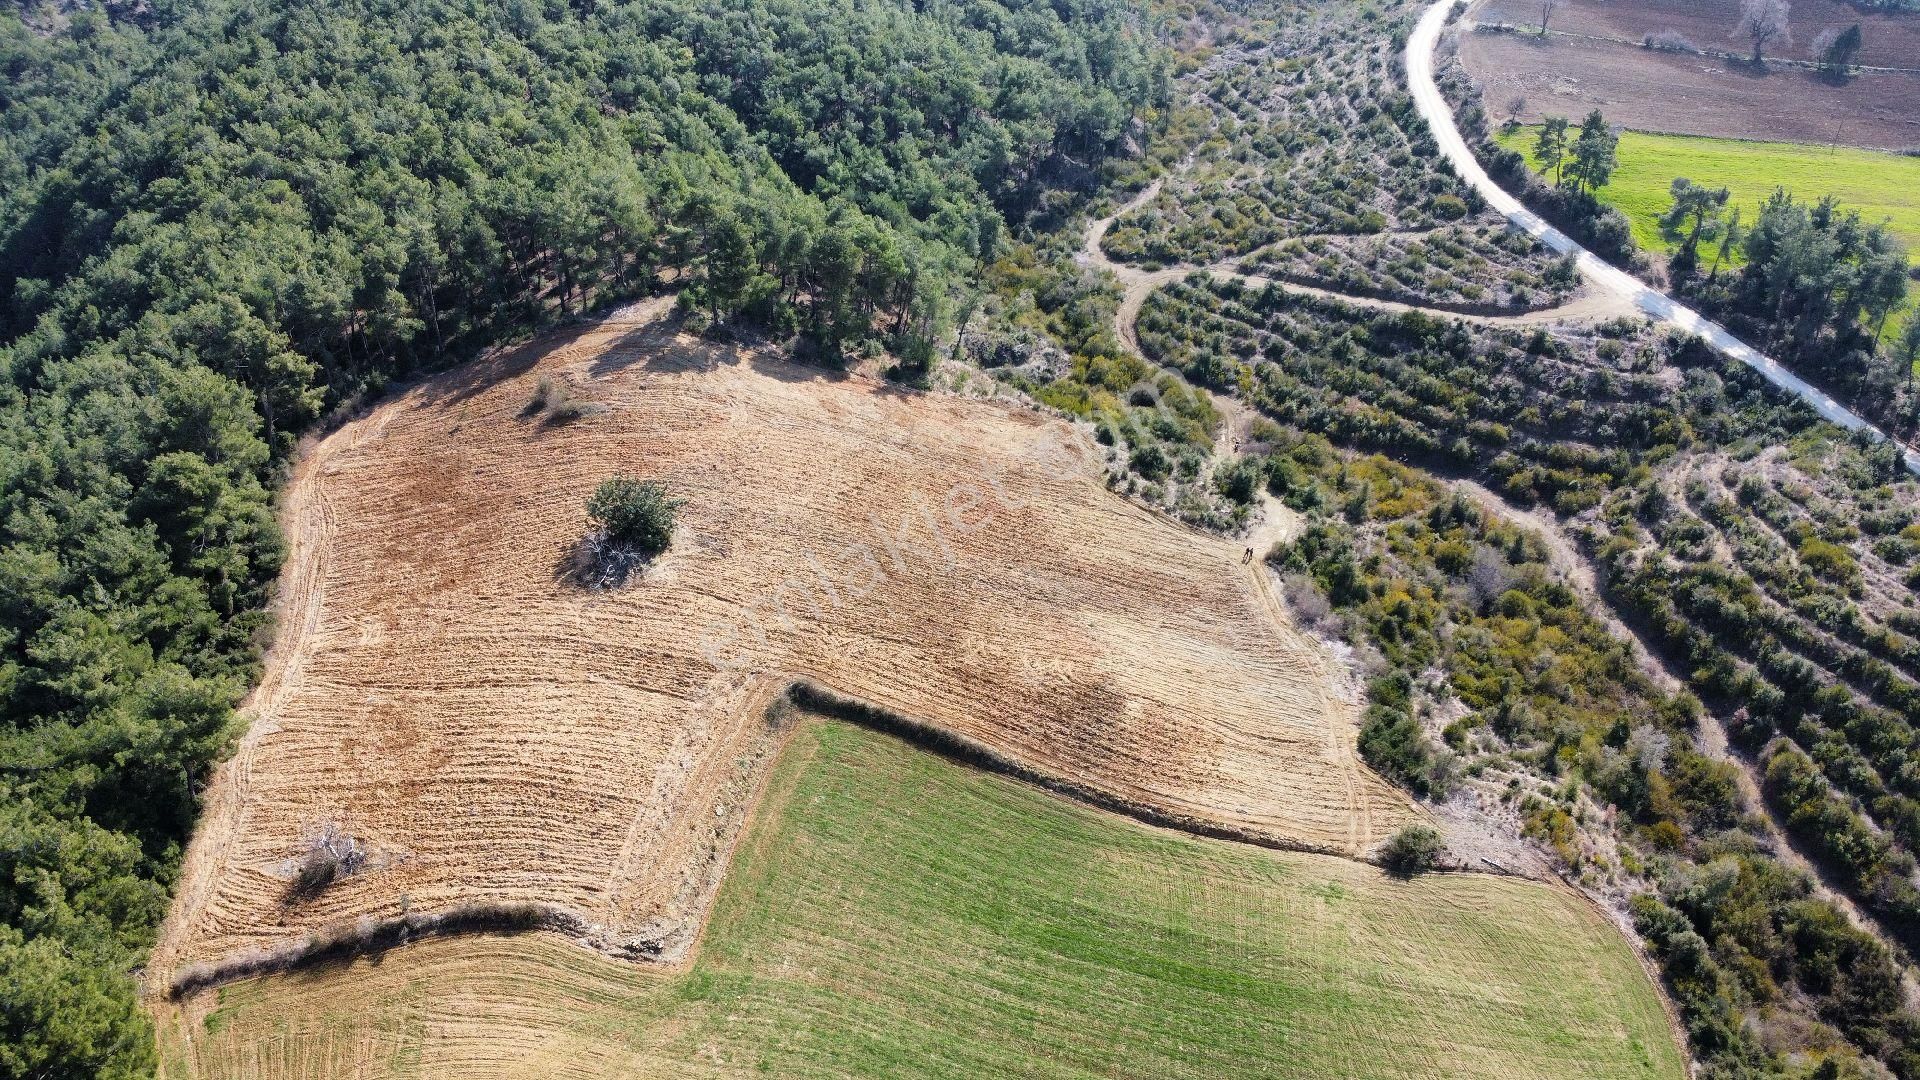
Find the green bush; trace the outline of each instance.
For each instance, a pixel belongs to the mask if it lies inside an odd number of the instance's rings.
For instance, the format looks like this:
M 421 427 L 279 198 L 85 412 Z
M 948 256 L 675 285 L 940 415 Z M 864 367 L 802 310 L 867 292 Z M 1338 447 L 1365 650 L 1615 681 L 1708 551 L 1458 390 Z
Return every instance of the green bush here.
M 603 481 L 588 500 L 586 506 L 589 519 L 610 543 L 651 555 L 662 551 L 670 544 L 677 510 L 685 502 L 671 497 L 663 486 L 656 481 L 644 480 L 622 474 Z
M 1802 563 L 1815 573 L 1830 580 L 1849 581 L 1859 576 L 1858 565 L 1846 548 L 1817 538 L 1810 537 L 1800 543 L 1798 555 Z
M 1149 479 L 1156 480 L 1164 478 L 1171 471 L 1171 464 L 1165 452 L 1159 445 L 1151 443 L 1137 447 L 1131 452 L 1129 462 L 1132 469 Z
M 1364 760 L 1383 775 L 1427 797 L 1443 797 L 1450 786 L 1452 774 L 1450 757 L 1432 742 L 1411 713 L 1411 681 L 1404 671 L 1396 670 L 1370 681 L 1368 691 L 1371 702 L 1364 713 L 1357 746 Z
M 1245 504 L 1253 502 L 1264 479 L 1264 471 L 1260 462 L 1252 458 L 1242 458 L 1219 469 L 1215 477 L 1217 485 L 1224 496 L 1236 503 Z
M 1410 875 L 1432 869 L 1444 848 L 1443 840 L 1437 831 L 1427 825 L 1415 824 L 1403 828 L 1392 836 L 1381 849 L 1379 856 L 1381 863 L 1393 872 Z

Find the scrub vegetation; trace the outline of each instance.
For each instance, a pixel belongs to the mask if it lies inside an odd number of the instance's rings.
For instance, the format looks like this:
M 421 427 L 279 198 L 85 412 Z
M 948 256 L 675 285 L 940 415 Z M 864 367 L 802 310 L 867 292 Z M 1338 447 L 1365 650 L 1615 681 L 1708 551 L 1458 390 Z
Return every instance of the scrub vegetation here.
M 1182 103 L 1205 116 L 1189 161 L 1152 201 L 1116 224 L 1103 247 L 1114 259 L 1147 265 L 1202 264 L 1245 255 L 1285 239 L 1320 234 L 1357 235 L 1436 228 L 1476 216 L 1482 208 L 1476 196 L 1439 163 L 1435 148 L 1405 89 L 1398 55 L 1416 7 L 1406 4 L 1264 4 L 1242 19 L 1229 14 L 1218 44 L 1191 57 L 1199 67 L 1181 81 Z
M 1356 238 L 1318 236 L 1284 241 L 1255 253 L 1246 264 L 1258 274 L 1356 296 L 1370 296 L 1440 309 L 1497 313 L 1549 308 L 1570 299 L 1581 283 L 1573 261 L 1549 258 L 1549 250 L 1536 239 L 1501 225 L 1480 224 L 1473 226 L 1454 225 L 1428 232 Z
M 1620 897 L 1666 971 L 1700 1057 L 1717 1068 L 1790 1071 L 1799 1060 L 1873 1057 L 1902 1077 L 1920 1074 L 1920 1018 L 1906 1004 L 1899 973 L 1915 936 L 1910 821 L 1914 706 L 1920 489 L 1886 447 L 1854 443 L 1699 344 L 1621 323 L 1586 332 L 1482 330 L 1417 315 L 1368 317 L 1340 306 L 1195 279 L 1155 295 L 1143 310 L 1139 337 L 1150 355 L 1201 385 L 1239 394 L 1277 423 L 1259 433 L 1267 487 L 1309 518 L 1303 533 L 1268 556 L 1316 627 L 1356 648 L 1370 695 L 1360 748 L 1377 768 L 1431 798 L 1462 789 L 1484 806 L 1501 806 L 1592 890 Z M 1850 897 L 1891 931 L 1891 945 L 1856 927 L 1789 865 L 1740 793 L 1737 767 L 1702 750 L 1696 732 L 1721 720 L 1766 770 L 1766 798 Z M 1604 595 L 1578 592 L 1540 538 L 1430 475 L 1472 477 L 1512 506 L 1546 508 L 1604 572 Z M 1664 677 L 1598 617 L 1615 607 L 1680 674 Z

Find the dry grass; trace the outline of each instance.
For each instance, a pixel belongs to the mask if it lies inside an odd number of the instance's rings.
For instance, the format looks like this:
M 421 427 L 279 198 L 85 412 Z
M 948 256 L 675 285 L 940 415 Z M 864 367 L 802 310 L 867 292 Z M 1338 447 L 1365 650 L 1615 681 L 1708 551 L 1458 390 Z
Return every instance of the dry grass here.
M 630 955 L 680 957 L 702 921 L 779 737 L 765 721 L 767 703 L 798 676 L 977 741 L 1009 760 L 1167 818 L 1202 820 L 1281 843 L 1356 855 L 1414 817 L 1407 801 L 1357 763 L 1353 706 L 1330 696 L 1320 653 L 1287 624 L 1268 583 L 1240 563 L 1241 545 L 1178 528 L 1105 491 L 1095 447 L 1061 424 L 1002 404 L 915 394 L 690 341 L 638 314 L 482 362 L 402 393 L 308 453 L 286 497 L 292 553 L 280 603 L 281 636 L 252 707 L 255 725 L 214 786 L 152 974 L 161 986 L 184 965 L 283 946 L 332 927 L 475 904 L 539 903 L 577 915 L 591 944 Z M 686 501 L 672 548 L 624 590 L 595 593 L 566 584 L 564 568 L 585 527 L 582 500 L 602 478 L 620 471 L 660 480 Z M 365 845 L 369 868 L 302 902 L 282 903 L 303 838 L 319 822 L 336 822 Z M 605 410 L 559 426 L 522 414 L 540 377 L 564 382 Z
M 1679 1078 L 1683 1067 L 1654 990 L 1621 937 L 1578 897 L 1562 887 L 1476 874 L 1400 880 L 1345 858 L 1265 851 L 1146 828 L 911 749 L 894 739 L 841 724 L 803 724 L 780 759 L 694 961 L 684 969 L 614 963 L 551 935 L 438 939 L 372 959 L 236 984 L 165 1015 L 169 1075 L 240 1080 L 351 1077 L 892 1076 L 1430 1078 Z

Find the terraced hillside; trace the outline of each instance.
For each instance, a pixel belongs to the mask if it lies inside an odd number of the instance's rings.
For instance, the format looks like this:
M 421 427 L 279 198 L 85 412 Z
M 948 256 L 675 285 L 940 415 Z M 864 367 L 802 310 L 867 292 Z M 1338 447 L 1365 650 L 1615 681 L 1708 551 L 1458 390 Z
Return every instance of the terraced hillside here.
M 1579 897 L 1560 887 L 1473 874 L 1397 880 L 1343 858 L 1267 852 L 1145 828 L 937 758 L 845 724 L 805 722 L 792 734 L 691 965 L 671 971 L 611 962 L 551 936 L 440 939 L 346 966 L 236 984 L 168 1016 L 169 1077 L 514 1076 L 940 1075 L 1422 1078 L 1470 1071 L 1476 1077 L 1679 1078 L 1683 1068 L 1656 995 L 1622 939 Z
M 1238 259 L 1305 284 L 1458 310 L 1506 311 L 1553 307 L 1580 283 L 1541 245 L 1524 236 L 1504 236 L 1505 222 L 1443 166 L 1407 91 L 1398 50 L 1421 5 L 1401 0 L 1386 4 L 1275 3 L 1235 11 L 1198 67 L 1178 85 L 1200 134 L 1196 145 L 1152 197 L 1118 218 L 1101 242 L 1108 257 L 1148 268 L 1211 265 Z
M 1845 441 L 1743 368 L 1577 294 L 1574 267 L 1498 225 L 1437 160 L 1396 65 L 1412 5 L 1279 4 L 1223 13 L 1185 60 L 1178 149 L 1151 155 L 1172 171 L 1068 241 L 1026 234 L 994 268 L 988 330 L 956 343 L 1029 404 L 980 403 L 978 370 L 892 371 L 942 391 L 904 390 L 691 339 L 640 311 L 410 389 L 312 450 L 295 482 L 286 626 L 239 758 L 222 776 L 154 970 L 171 1069 L 183 1076 L 848 1074 L 1676 1076 L 1686 1068 L 1636 950 L 1651 956 L 1699 1064 L 1730 1075 L 1920 1075 L 1920 1014 L 1909 1001 L 1913 892 L 1916 492 L 1887 451 Z M 614 592 L 579 579 L 580 496 L 615 469 L 659 479 L 688 501 L 674 548 Z M 425 913 L 497 912 L 563 932 L 442 939 L 247 980 L 248 973 L 337 937 L 403 938 Z M 1082 802 L 932 758 L 872 732 L 793 715 L 780 693 L 797 679 L 889 711 L 876 717 Z M 1460 874 L 1395 880 L 1352 858 L 1427 813 L 1448 831 L 1453 858 L 1552 881 Z M 321 891 L 293 885 L 315 835 L 353 837 L 365 864 Z M 1083 803 L 1253 845 L 1161 833 Z M 1080 429 L 1036 416 L 1035 401 L 1086 422 Z
M 1577 271 L 1566 261 L 1544 266 L 1546 249 L 1534 238 L 1502 226 L 1483 223 L 1470 227 L 1456 225 L 1423 232 L 1354 237 L 1311 237 L 1284 241 L 1255 253 L 1246 264 L 1257 273 L 1362 297 L 1375 297 L 1446 310 L 1495 313 L 1549 308 L 1570 298 L 1581 284 Z
M 1381 667 L 1361 743 L 1374 763 L 1439 798 L 1455 788 L 1548 847 L 1588 887 L 1631 909 L 1695 1027 L 1697 1051 L 1726 1059 L 1765 1054 L 1874 1055 L 1904 1077 L 1919 1070 L 1920 1024 L 1903 985 L 1919 907 L 1913 885 L 1916 584 L 1920 579 L 1920 491 L 1889 445 L 1850 440 L 1744 368 L 1691 341 L 1626 320 L 1584 329 L 1477 326 L 1410 313 L 1384 313 L 1198 276 L 1155 293 L 1142 308 L 1138 336 L 1148 355 L 1278 422 L 1253 431 L 1246 468 L 1308 516 L 1303 536 L 1274 552 L 1295 609 Z M 1488 515 L 1542 528 L 1566 549 L 1551 561 L 1541 543 L 1494 524 Z M 1387 455 L 1459 480 L 1453 500 L 1419 472 Z M 1840 898 L 1822 899 L 1801 858 L 1810 856 Z M 1589 612 L 1613 619 L 1614 645 L 1592 638 Z M 1788 848 L 1759 811 L 1769 807 L 1800 850 Z M 1723 727 L 1746 756 L 1718 751 Z M 1640 700 L 1591 706 L 1613 693 Z

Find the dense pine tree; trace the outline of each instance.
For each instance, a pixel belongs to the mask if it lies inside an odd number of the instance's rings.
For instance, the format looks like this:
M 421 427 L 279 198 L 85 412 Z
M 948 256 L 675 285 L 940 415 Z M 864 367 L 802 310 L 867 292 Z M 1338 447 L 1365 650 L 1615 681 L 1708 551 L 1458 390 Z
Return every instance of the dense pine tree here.
M 129 975 L 149 945 L 207 773 L 233 737 L 233 710 L 254 674 L 267 589 L 282 556 L 268 494 L 299 432 L 324 412 L 399 375 L 455 362 L 489 341 L 673 281 L 690 311 L 805 336 L 827 358 L 863 338 L 919 354 L 1006 229 L 1057 211 L 1168 97 L 1168 63 L 1150 35 L 1118 3 L 585 0 L 570 4 L 460 0 L 161 0 L 111 11 L 0 8 L 0 853 L 0 1076 L 136 1076 L 151 1069 L 151 1041 Z

